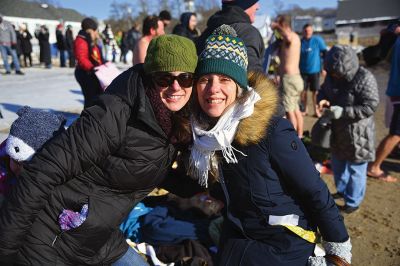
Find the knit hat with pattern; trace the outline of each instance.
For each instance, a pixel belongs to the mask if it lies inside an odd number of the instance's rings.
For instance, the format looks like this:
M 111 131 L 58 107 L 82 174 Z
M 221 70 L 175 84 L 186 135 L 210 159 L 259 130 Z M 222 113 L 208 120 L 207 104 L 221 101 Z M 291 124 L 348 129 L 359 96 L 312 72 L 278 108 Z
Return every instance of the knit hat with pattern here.
M 155 72 L 169 72 L 178 71 L 194 73 L 197 63 L 197 55 L 194 43 L 188 38 L 172 34 L 170 35 L 162 35 L 153 39 L 150 43 L 147 52 L 144 64 L 144 70 L 147 74 Z
M 199 56 L 199 62 L 195 73 L 197 77 L 210 73 L 221 74 L 228 76 L 237 82 L 242 89 L 247 89 L 248 82 L 247 79 L 247 70 L 248 62 L 247 49 L 242 39 L 239 38 L 233 28 L 224 24 L 217 28 L 207 39 L 205 44 L 205 48 Z

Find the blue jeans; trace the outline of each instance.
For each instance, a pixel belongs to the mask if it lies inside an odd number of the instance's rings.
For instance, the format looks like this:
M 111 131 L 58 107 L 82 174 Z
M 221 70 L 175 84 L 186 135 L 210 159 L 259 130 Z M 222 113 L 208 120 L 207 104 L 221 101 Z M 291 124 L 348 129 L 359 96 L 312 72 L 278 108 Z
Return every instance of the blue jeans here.
M 337 191 L 342 194 L 347 205 L 353 207 L 358 207 L 361 203 L 365 195 L 366 188 L 367 168 L 368 162 L 356 163 L 344 160 L 340 160 L 332 153 L 332 165 L 336 187 Z
M 10 66 L 8 62 L 8 55 L 9 53 L 12 57 L 12 58 L 15 68 L 16 71 L 20 71 L 20 66 L 18 58 L 15 49 L 11 49 L 11 47 L 10 46 L 0 45 L 0 50 L 4 65 L 4 69 L 5 68 L 7 72 L 10 72 L 11 70 Z
M 129 247 L 126 253 L 118 260 L 111 265 L 113 266 L 149 266 L 149 265 L 133 248 Z

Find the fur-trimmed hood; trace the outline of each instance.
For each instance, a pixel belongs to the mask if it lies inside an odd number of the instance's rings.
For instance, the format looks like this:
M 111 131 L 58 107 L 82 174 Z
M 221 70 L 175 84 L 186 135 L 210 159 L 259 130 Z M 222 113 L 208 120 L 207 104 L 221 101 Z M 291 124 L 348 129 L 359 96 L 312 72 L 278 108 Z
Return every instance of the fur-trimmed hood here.
M 276 113 L 279 102 L 279 96 L 275 86 L 263 73 L 249 72 L 248 76 L 249 86 L 253 87 L 258 94 L 260 95 L 261 99 L 255 103 L 254 113 L 249 117 L 242 120 L 239 125 L 237 131 L 235 138 L 235 141 L 244 146 L 260 142 L 265 135 L 268 127 L 272 118 Z

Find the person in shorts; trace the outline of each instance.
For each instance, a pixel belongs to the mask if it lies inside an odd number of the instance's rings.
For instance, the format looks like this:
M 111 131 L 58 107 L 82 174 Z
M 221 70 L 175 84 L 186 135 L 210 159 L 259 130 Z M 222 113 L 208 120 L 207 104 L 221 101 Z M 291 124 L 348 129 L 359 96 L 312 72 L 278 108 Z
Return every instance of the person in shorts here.
M 314 116 L 320 117 L 321 115 L 317 107 L 317 94 L 320 88 L 320 72 L 324 77 L 326 74 L 322 69 L 321 61 L 325 56 L 327 49 L 326 45 L 323 39 L 319 36 L 313 35 L 313 28 L 311 24 L 306 24 L 303 28 L 303 36 L 301 40 L 300 63 L 300 69 L 301 75 L 304 81 L 304 90 L 301 95 L 301 103 L 303 115 L 307 115 L 307 92 L 308 88 L 312 93 L 312 96 L 314 112 Z

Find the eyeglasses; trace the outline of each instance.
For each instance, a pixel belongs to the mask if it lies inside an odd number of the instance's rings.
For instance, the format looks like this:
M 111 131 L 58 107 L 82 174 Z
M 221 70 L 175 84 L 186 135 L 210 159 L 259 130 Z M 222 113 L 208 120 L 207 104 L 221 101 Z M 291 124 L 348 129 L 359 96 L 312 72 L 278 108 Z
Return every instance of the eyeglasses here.
M 182 73 L 177 76 L 172 75 L 168 73 L 157 73 L 153 75 L 153 79 L 156 85 L 160 86 L 161 87 L 166 87 L 170 86 L 174 83 L 175 79 L 181 87 L 187 88 L 192 86 L 194 78 L 192 73 Z

